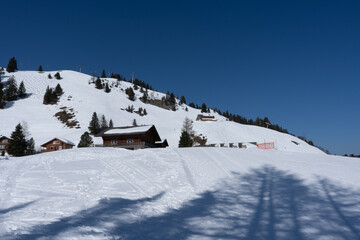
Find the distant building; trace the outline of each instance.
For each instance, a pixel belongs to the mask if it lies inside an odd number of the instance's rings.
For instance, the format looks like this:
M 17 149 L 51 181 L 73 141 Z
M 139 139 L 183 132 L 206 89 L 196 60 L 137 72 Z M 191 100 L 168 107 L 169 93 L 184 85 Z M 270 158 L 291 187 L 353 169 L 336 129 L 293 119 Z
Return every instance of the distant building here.
M 103 141 L 103 145 L 97 145 L 95 146 L 112 147 L 119 147 L 133 150 L 137 149 L 150 148 L 164 148 L 168 146 L 167 140 L 162 141 L 154 125 L 149 126 L 131 126 L 123 127 L 107 128 L 95 136 L 98 137 L 102 137 Z
M 41 152 L 48 152 L 62 150 L 67 149 L 71 149 L 76 145 L 70 141 L 66 139 L 59 138 L 55 138 L 47 142 L 40 146 L 42 147 Z
M 8 143 L 9 145 L 10 138 L 6 137 L 7 136 L 4 136 L 0 137 L 0 156 L 4 156 L 7 151 Z
M 198 114 L 196 120 L 197 121 L 217 121 L 215 118 L 215 116 L 209 116 L 211 115 L 205 116 L 207 115 Z

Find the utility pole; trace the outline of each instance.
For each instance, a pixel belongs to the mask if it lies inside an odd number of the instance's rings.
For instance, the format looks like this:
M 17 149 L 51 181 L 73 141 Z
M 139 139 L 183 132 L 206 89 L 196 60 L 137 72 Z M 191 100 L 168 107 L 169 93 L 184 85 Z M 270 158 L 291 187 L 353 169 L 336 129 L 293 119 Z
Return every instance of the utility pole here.
M 82 65 L 79 66 L 80 70 L 80 74 L 82 71 Z

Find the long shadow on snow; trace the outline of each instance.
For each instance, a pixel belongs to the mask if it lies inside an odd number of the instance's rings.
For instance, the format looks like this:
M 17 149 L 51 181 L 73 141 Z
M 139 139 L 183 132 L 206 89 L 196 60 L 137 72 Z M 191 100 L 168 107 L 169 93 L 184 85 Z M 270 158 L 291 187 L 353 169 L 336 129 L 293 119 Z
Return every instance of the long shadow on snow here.
M 31 201 L 26 203 L 20 204 L 19 204 L 15 206 L 5 209 L 0 209 L 0 218 L 1 216 L 1 215 L 6 214 L 13 211 L 19 210 L 23 208 L 25 208 L 35 202 L 36 201 Z
M 102 200 L 97 206 L 50 224 L 36 227 L 28 234 L 21 236 L 17 239 L 34 239 L 46 236 L 50 238 L 78 227 L 95 227 L 103 230 L 105 235 L 117 239 L 186 239 L 190 238 L 215 239 L 261 239 L 272 240 L 279 239 L 283 240 L 293 239 L 297 240 L 310 239 L 353 239 L 360 240 L 359 234 L 360 224 L 360 192 L 338 186 L 325 179 L 319 179 L 319 183 L 309 185 L 294 175 L 268 166 L 264 166 L 243 175 L 233 172 L 233 178 L 224 182 L 219 186 L 217 191 L 206 191 L 196 199 L 187 202 L 178 210 L 170 210 L 166 213 L 159 216 L 145 217 L 136 221 L 129 221 L 127 214 L 137 212 L 144 204 L 158 200 L 161 195 L 150 198 L 135 200 L 118 199 Z M 82 235 L 99 235 L 92 230 L 87 232 L 82 231 Z

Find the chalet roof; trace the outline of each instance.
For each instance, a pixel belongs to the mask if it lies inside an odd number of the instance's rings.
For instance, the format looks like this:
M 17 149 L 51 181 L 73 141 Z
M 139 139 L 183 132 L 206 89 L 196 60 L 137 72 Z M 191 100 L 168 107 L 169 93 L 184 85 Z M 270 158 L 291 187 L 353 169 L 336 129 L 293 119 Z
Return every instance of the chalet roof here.
M 47 142 L 41 145 L 41 147 L 44 147 L 49 143 L 55 140 L 58 140 L 64 143 L 75 146 L 75 144 L 69 140 L 62 138 L 58 138 L 56 137 Z
M 198 114 L 198 117 L 203 118 L 215 118 L 215 116 L 207 115 Z
M 156 142 L 157 141 L 161 141 L 161 139 L 154 125 L 147 125 L 145 126 L 130 126 L 122 127 L 108 128 L 102 131 L 95 136 L 97 137 L 110 136 L 129 135 L 139 135 L 147 133 L 148 131 L 152 131 L 155 137 Z
M 5 136 L 0 136 L 0 140 L 5 139 L 9 139 L 9 140 L 11 139 Z

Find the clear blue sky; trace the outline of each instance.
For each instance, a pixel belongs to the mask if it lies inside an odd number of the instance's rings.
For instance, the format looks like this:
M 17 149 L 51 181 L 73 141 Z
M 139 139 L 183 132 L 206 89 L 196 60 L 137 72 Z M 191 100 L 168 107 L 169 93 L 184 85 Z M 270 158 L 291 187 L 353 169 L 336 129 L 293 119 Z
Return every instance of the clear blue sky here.
M 46 70 L 75 69 L 81 64 L 85 73 L 100 72 L 103 68 L 108 72 L 116 72 L 129 76 L 132 72 L 160 91 L 172 91 L 179 96 L 184 95 L 188 102 L 202 103 L 250 118 L 266 117 L 297 135 L 304 135 L 319 145 L 337 154 L 352 153 L 360 155 L 360 1 L 191 1 L 17 1 L 1 3 L 0 19 L 2 24 L 0 65 L 6 65 L 9 58 L 15 56 L 21 70 L 36 70 L 40 63 Z

